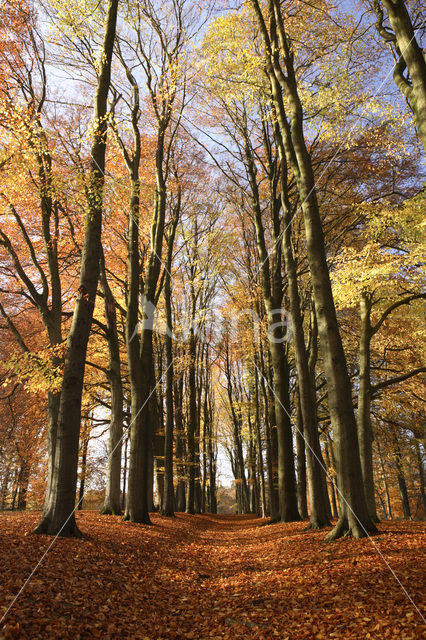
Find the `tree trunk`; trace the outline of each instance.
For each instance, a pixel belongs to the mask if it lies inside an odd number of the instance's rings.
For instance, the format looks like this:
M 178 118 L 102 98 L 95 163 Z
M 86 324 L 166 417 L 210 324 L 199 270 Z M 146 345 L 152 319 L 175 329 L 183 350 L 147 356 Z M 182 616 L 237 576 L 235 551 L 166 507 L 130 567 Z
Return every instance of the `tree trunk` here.
M 383 518 L 387 518 L 387 514 L 385 505 L 381 495 L 380 494 L 376 488 L 376 494 L 379 500 L 380 505 L 382 510 Z
M 217 491 L 216 487 L 217 455 L 217 447 L 214 435 L 214 416 L 212 402 L 211 389 L 208 396 L 208 430 L 207 445 L 208 467 L 208 511 L 213 514 L 217 514 Z
M 153 323 L 157 288 L 161 267 L 167 194 L 163 163 L 164 159 L 165 133 L 168 121 L 161 120 L 157 132 L 155 166 L 156 181 L 151 229 L 151 244 L 144 285 L 144 295 L 142 307 L 142 323 L 139 353 L 139 358 L 133 358 L 131 379 L 132 407 L 131 439 L 128 486 L 128 496 L 124 520 L 150 524 L 149 510 L 152 500 L 152 426 L 150 422 L 149 401 L 153 386 L 152 382 L 154 377 L 153 362 Z M 132 261 L 133 278 L 139 278 L 139 260 L 138 244 L 132 246 L 134 264 Z M 135 337 L 131 333 L 127 342 L 132 342 Z M 137 324 L 133 324 L 133 332 Z M 133 178 L 138 179 L 137 173 Z M 132 282 L 136 290 L 137 285 Z M 129 244 L 132 239 L 129 235 Z
M 402 456 L 398 438 L 395 428 L 393 434 L 393 453 L 394 461 L 397 473 L 397 477 L 403 512 L 404 518 L 407 520 L 411 518 L 411 513 L 408 494 L 404 471 L 403 469 Z
M 261 509 L 261 514 L 262 518 L 265 518 L 267 513 L 267 508 L 265 484 L 265 477 L 262 444 L 262 437 L 260 425 L 261 424 L 260 413 L 260 403 L 259 384 L 259 380 L 257 368 L 255 368 L 255 404 L 256 412 L 255 417 L 256 445 L 258 462 L 260 485 L 260 495 L 261 499 L 260 503 Z
M 107 101 L 110 85 L 111 63 L 116 31 L 118 0 L 109 0 L 106 19 L 104 39 L 100 61 L 94 113 L 94 140 L 92 145 L 85 233 L 81 262 L 80 279 L 71 328 L 68 336 L 58 422 L 55 457 L 50 490 L 41 521 L 35 530 L 36 533 L 66 536 L 81 536 L 75 520 L 75 506 L 82 394 L 87 346 L 91 328 L 95 300 L 99 277 L 103 204 L 103 195 L 107 130 Z
M 5 471 L 4 475 L 2 479 L 2 486 L 0 496 L 0 510 L 5 510 L 6 506 L 8 491 L 9 486 L 10 470 L 10 464 L 8 464 Z
M 233 428 L 233 438 L 235 457 L 235 462 L 234 475 L 238 489 L 239 509 L 239 513 L 248 513 L 250 508 L 250 503 L 249 492 L 246 478 L 242 436 L 242 421 L 240 409 L 234 405 L 241 399 L 235 383 L 235 376 L 233 373 L 230 359 L 229 342 L 227 339 L 226 346 L 225 373 L 227 381 L 227 391 L 232 422 Z
M 17 511 L 18 510 L 22 511 L 26 509 L 27 503 L 27 496 L 30 474 L 30 469 L 27 462 L 23 462 L 20 469 L 18 479 Z
M 416 454 L 419 476 L 419 483 L 420 499 L 422 504 L 423 510 L 423 520 L 426 516 L 426 497 L 425 486 L 424 467 L 424 463 L 419 443 L 416 439 L 415 446 Z
M 127 432 L 125 439 L 124 455 L 123 474 L 123 483 L 121 495 L 121 511 L 124 512 L 126 504 L 127 480 L 128 460 L 128 445 L 129 437 Z
M 379 32 L 386 41 L 394 43 L 399 58 L 395 66 L 394 74 L 394 80 L 399 89 L 406 98 L 413 113 L 419 136 L 426 152 L 426 62 L 424 52 L 416 39 L 412 22 L 406 4 L 403 0 L 382 0 L 388 13 L 389 19 L 395 38 L 392 38 L 392 34 L 383 28 L 382 19 L 380 18 L 381 10 L 378 1 L 376 5 L 379 19 L 377 26 Z M 409 79 L 404 76 L 404 69 L 408 69 Z
M 194 328 L 192 324 L 190 330 L 189 353 L 190 358 L 188 379 L 189 405 L 189 417 L 187 427 L 187 489 L 186 512 L 190 514 L 195 514 L 195 468 L 196 464 L 195 455 L 195 437 L 197 417 L 196 394 L 196 381 L 195 362 L 196 354 Z
M 297 413 L 296 423 L 297 427 L 296 434 L 296 447 L 297 469 L 297 486 L 298 508 L 302 519 L 308 519 L 309 516 L 307 506 L 307 502 L 306 467 L 305 444 L 303 433 L 303 422 L 299 397 L 297 393 L 297 403 L 296 407 Z
M 269 512 L 271 522 L 275 522 L 279 520 L 278 509 L 278 498 L 277 459 L 276 431 L 275 420 L 275 412 L 273 399 L 269 388 L 266 387 L 266 374 L 263 361 L 262 351 L 260 352 L 261 360 L 261 385 L 265 408 L 265 425 L 266 447 L 266 460 L 268 484 Z
M 111 412 L 109 430 L 108 459 L 108 465 L 106 483 L 106 494 L 101 514 L 121 515 L 121 464 L 123 429 L 123 392 L 121 376 L 120 348 L 117 327 L 115 303 L 111 290 L 107 281 L 104 263 L 102 259 L 101 270 L 101 284 L 104 296 L 105 314 L 108 333 L 109 363 L 108 377 L 110 382 L 111 400 Z
M 81 467 L 81 471 L 79 492 L 77 509 L 82 511 L 83 507 L 83 501 L 84 497 L 85 485 L 87 470 L 87 457 L 89 441 L 89 437 L 84 437 L 82 444 Z
M 130 454 L 129 459 L 127 500 L 124 520 L 146 524 L 150 524 L 148 497 L 150 484 L 150 459 L 152 452 L 152 441 L 150 444 L 149 397 L 151 389 L 152 345 L 152 336 L 149 329 L 142 328 L 141 354 L 136 364 L 138 372 L 134 371 L 130 374 L 131 390 Z
M 338 511 L 338 507 L 336 497 L 335 483 L 332 476 L 329 479 L 329 483 L 331 495 L 332 509 L 332 515 L 334 519 L 339 517 Z M 326 436 L 325 448 L 326 460 L 328 469 L 333 469 L 335 472 L 335 467 L 334 462 L 330 453 L 328 439 Z
M 278 481 L 279 513 L 281 522 L 288 522 L 300 520 L 297 504 L 296 482 L 293 449 L 293 438 L 291 429 L 289 387 L 289 369 L 283 346 L 280 342 L 276 342 L 276 336 L 270 342 L 271 357 L 274 374 L 274 391 L 276 424 L 276 429 L 278 445 Z
M 373 470 L 373 431 L 371 421 L 371 408 L 370 345 L 372 333 L 370 318 L 371 306 L 368 294 L 362 293 L 360 303 L 360 309 L 361 331 L 359 353 L 359 366 L 360 368 L 359 379 L 357 421 L 357 427 L 362 473 L 366 500 L 370 516 L 373 521 L 377 523 L 378 519 L 376 510 L 375 493 Z
M 185 431 L 183 421 L 182 399 L 183 395 L 183 378 L 181 375 L 175 386 L 174 398 L 175 402 L 175 408 L 176 444 L 177 483 L 175 501 L 176 499 L 176 510 L 183 513 L 186 509 L 186 495 L 185 491 L 186 485 L 186 479 L 185 460 L 186 456 L 185 437 Z
M 167 332 L 165 338 L 166 360 L 166 418 L 164 452 L 164 490 L 162 514 L 168 517 L 174 517 L 174 497 L 173 474 L 173 440 L 174 418 L 173 379 L 174 375 L 173 366 L 172 323 L 171 290 L 170 274 L 171 261 L 167 261 L 164 289 L 164 296 L 166 311 Z

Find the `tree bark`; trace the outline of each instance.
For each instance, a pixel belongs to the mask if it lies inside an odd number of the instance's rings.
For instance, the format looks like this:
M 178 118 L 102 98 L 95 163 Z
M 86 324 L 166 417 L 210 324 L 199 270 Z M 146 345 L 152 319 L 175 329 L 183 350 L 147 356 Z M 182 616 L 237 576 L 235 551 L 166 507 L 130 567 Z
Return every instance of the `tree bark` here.
M 305 446 L 303 420 L 299 396 L 299 392 L 297 395 L 296 414 L 296 424 L 297 428 L 296 433 L 296 447 L 297 469 L 297 486 L 298 508 L 302 519 L 308 519 L 307 499 L 306 468 L 306 463 Z
M 336 495 L 335 484 L 332 477 L 329 479 L 329 483 L 331 495 L 332 509 L 332 515 L 334 519 L 339 517 L 337 500 L 336 499 Z M 329 469 L 333 469 L 335 472 L 335 466 L 331 455 L 330 454 L 330 449 L 327 436 L 326 435 L 325 451 L 327 466 Z

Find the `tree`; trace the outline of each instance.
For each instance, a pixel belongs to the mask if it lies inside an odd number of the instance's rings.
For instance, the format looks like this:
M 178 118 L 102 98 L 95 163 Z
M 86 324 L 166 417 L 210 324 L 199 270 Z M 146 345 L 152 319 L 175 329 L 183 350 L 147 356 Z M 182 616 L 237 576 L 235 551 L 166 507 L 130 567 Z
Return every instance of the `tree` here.
M 328 401 L 337 450 L 337 458 L 339 486 L 343 499 L 339 522 L 327 539 L 333 539 L 349 531 L 358 539 L 376 530 L 368 513 L 363 487 L 359 486 L 357 479 L 361 474 L 361 468 L 355 418 L 353 408 L 350 382 L 336 315 L 325 249 L 324 237 L 316 192 L 315 180 L 310 155 L 307 149 L 303 126 L 303 112 L 294 65 L 294 51 L 285 26 L 285 20 L 278 1 L 270 0 L 266 19 L 259 2 L 252 0 L 251 4 L 255 13 L 265 49 L 265 66 L 271 85 L 272 94 L 287 161 L 295 176 L 304 220 L 308 258 L 313 288 L 313 293 L 318 321 L 319 333 L 327 380 Z
M 419 137 L 426 151 L 426 57 L 417 36 L 424 27 L 424 14 L 419 2 L 408 3 L 403 0 L 375 0 L 370 3 L 376 15 L 376 29 L 380 36 L 390 47 L 394 55 L 395 63 L 393 78 L 399 90 L 405 97 L 413 114 Z
M 92 144 L 84 244 L 81 260 L 80 281 L 71 327 L 68 335 L 58 420 L 57 439 L 53 465 L 51 489 L 47 496 L 43 516 L 34 532 L 65 536 L 77 536 L 81 535 L 76 523 L 74 513 L 77 476 L 78 450 L 81 404 L 86 353 L 90 332 L 96 293 L 99 279 L 101 251 L 101 238 L 107 126 L 106 116 L 111 74 L 111 66 L 117 19 L 118 0 L 109 0 L 105 21 L 104 39 L 100 57 L 98 81 L 94 104 L 94 135 Z
M 425 296 L 421 291 L 423 278 L 418 266 L 420 261 L 421 213 L 425 196 L 421 193 L 411 201 L 406 201 L 400 206 L 383 203 L 364 207 L 365 220 L 359 226 L 354 246 L 341 253 L 333 271 L 334 290 L 339 307 L 345 304 L 359 304 L 360 311 L 359 362 L 359 378 L 357 410 L 357 426 L 365 493 L 371 518 L 377 520 L 373 471 L 373 456 L 372 445 L 374 437 L 371 422 L 371 405 L 380 390 L 401 382 L 424 371 L 424 367 L 417 365 L 407 371 L 394 371 L 394 375 L 380 379 L 380 359 L 376 356 L 373 361 L 373 372 L 376 382 L 372 381 L 372 342 L 392 315 L 403 307 Z M 394 223 L 396 210 L 398 223 Z

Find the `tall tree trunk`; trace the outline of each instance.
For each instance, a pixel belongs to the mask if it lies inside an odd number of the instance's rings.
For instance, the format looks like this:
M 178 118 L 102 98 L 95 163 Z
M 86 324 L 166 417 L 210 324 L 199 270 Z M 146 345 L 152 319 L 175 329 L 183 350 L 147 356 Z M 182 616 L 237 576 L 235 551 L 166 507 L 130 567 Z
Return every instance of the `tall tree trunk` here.
M 147 448 L 142 441 L 141 425 L 143 402 L 147 395 L 146 388 L 149 384 L 144 375 L 141 365 L 141 340 L 138 335 L 139 305 L 139 225 L 140 185 L 138 175 L 138 163 L 134 162 L 131 175 L 131 187 L 128 244 L 128 285 L 126 331 L 126 343 L 128 358 L 130 389 L 130 422 L 129 426 L 130 452 L 127 477 L 127 493 L 125 519 L 150 524 L 149 514 L 146 502 L 147 492 Z M 147 359 L 150 371 L 152 359 L 149 353 Z M 142 488 L 145 480 L 144 491 Z
M 172 302 L 171 281 L 171 272 L 173 256 L 173 251 L 175 235 L 180 212 L 181 198 L 180 188 L 178 185 L 178 196 L 167 246 L 167 252 L 165 268 L 164 295 L 167 329 L 165 338 L 166 366 L 166 417 L 164 451 L 164 490 L 162 514 L 168 517 L 174 517 L 174 492 L 173 477 L 174 403 L 173 391 L 174 381 L 173 352 L 173 344 L 172 340 L 173 330 Z
M 12 487 L 12 491 L 11 510 L 14 511 L 15 509 L 15 505 L 19 487 L 19 471 L 17 468 L 15 471 Z
M 171 280 L 170 275 L 171 261 L 167 260 L 164 290 L 164 296 L 166 312 L 167 332 L 165 338 L 166 360 L 166 415 L 164 457 L 164 490 L 162 514 L 169 517 L 174 517 L 174 497 L 173 474 L 173 440 L 174 418 L 173 381 L 174 376 L 173 365 L 172 322 L 171 289 Z
M 151 484 L 152 434 L 149 415 L 149 401 L 152 389 L 153 371 L 153 325 L 157 286 L 160 272 L 166 208 L 166 185 L 163 168 L 166 123 L 162 122 L 157 133 L 156 154 L 156 185 L 154 199 L 154 210 L 151 228 L 151 244 L 145 280 L 144 297 L 142 308 L 142 326 L 140 342 L 139 361 L 135 365 L 139 368 L 138 383 L 132 386 L 132 395 L 135 394 L 135 402 L 132 396 L 132 417 L 128 488 L 128 496 L 124 520 L 151 524 L 149 513 L 149 498 L 152 494 L 150 488 Z
M 382 510 L 383 517 L 386 518 L 387 518 L 387 514 L 385 504 L 378 490 L 376 488 L 376 494 L 379 500 L 380 505 Z
M 214 415 L 212 393 L 211 388 L 208 395 L 208 430 L 207 445 L 208 467 L 208 511 L 213 514 L 217 514 L 217 491 L 216 484 L 217 462 L 217 446 L 215 438 L 214 425 Z
M 239 513 L 248 513 L 250 506 L 249 493 L 246 476 L 242 436 L 242 421 L 240 408 L 236 404 L 240 399 L 235 382 L 235 376 L 233 372 L 230 358 L 229 341 L 227 338 L 226 346 L 225 369 L 225 373 L 227 381 L 227 391 L 232 422 L 233 430 L 233 439 L 235 455 L 235 464 L 234 475 L 238 489 L 237 494 L 239 498 Z
M 100 514 L 121 515 L 121 468 L 123 425 L 123 392 L 121 376 L 120 350 L 117 326 L 115 302 L 106 277 L 104 260 L 102 258 L 101 267 L 101 286 L 103 291 L 106 321 L 108 334 L 109 364 L 108 376 L 110 381 L 111 401 L 111 412 L 109 429 L 108 462 L 105 499 Z
M 121 496 L 121 510 L 124 511 L 126 505 L 127 483 L 128 457 L 128 447 L 129 437 L 128 432 L 125 437 L 124 457 L 123 472 L 123 482 Z
M 200 451 L 201 429 L 200 411 L 201 409 L 201 395 L 202 385 L 199 377 L 196 396 L 197 416 L 196 422 L 195 445 L 195 502 L 194 500 L 195 508 L 195 513 L 202 513 L 202 500 L 201 477 Z
M 103 191 L 105 176 L 105 163 L 107 128 L 107 100 L 110 86 L 111 64 L 116 31 L 118 0 L 109 0 L 106 18 L 105 29 L 94 109 L 94 138 L 91 150 L 91 159 L 84 243 L 82 253 L 78 294 L 74 309 L 72 324 L 68 337 L 60 404 L 54 465 L 47 502 L 41 521 L 35 530 L 36 533 L 66 536 L 81 536 L 75 520 L 75 506 L 82 394 L 87 346 L 89 338 L 99 277 L 103 204 Z
M 249 509 L 251 513 L 257 513 L 259 504 L 257 468 L 256 452 L 254 434 L 254 429 L 250 414 L 248 415 L 249 437 L 249 445 L 248 462 L 249 472 L 248 479 L 249 501 Z
M 265 476 L 263 454 L 260 411 L 261 409 L 260 403 L 259 382 L 258 370 L 255 367 L 255 420 L 256 442 L 256 447 L 258 463 L 260 484 L 260 498 L 261 514 L 262 518 L 265 518 L 267 513 L 267 507 L 265 483 Z
M 176 430 L 176 454 L 177 478 L 176 497 L 175 495 L 176 505 L 176 510 L 183 513 L 186 509 L 186 470 L 185 465 L 186 453 L 185 432 L 183 420 L 183 410 L 182 406 L 183 392 L 183 376 L 181 375 L 174 386 L 175 412 L 174 410 Z
M 297 394 L 296 417 L 296 423 L 297 427 L 296 434 L 296 446 L 297 468 L 297 485 L 298 507 L 302 519 L 308 519 L 307 499 L 306 470 L 306 463 L 305 446 L 303 421 L 299 397 L 299 393 Z
M 265 425 L 266 447 L 266 457 L 268 484 L 269 514 L 272 522 L 278 521 L 279 517 L 278 508 L 279 510 L 278 502 L 277 453 L 275 417 L 275 411 L 274 404 L 270 388 L 271 384 L 266 385 L 267 379 L 266 377 L 267 373 L 265 369 L 262 350 L 261 349 L 260 354 L 261 362 L 260 379 L 265 408 Z
M 186 512 L 190 514 L 195 514 L 195 468 L 196 464 L 195 455 L 195 437 L 197 417 L 196 394 L 196 381 L 195 362 L 196 354 L 194 328 L 192 324 L 190 329 L 189 352 L 189 356 L 190 360 L 188 377 L 189 407 L 189 417 L 187 427 L 187 489 Z
M 360 309 L 361 331 L 359 351 L 359 366 L 360 368 L 359 377 L 357 421 L 357 427 L 362 473 L 366 500 L 370 516 L 373 521 L 377 523 L 378 519 L 376 510 L 375 493 L 373 470 L 373 431 L 371 421 L 371 386 L 370 347 L 372 332 L 370 319 L 371 303 L 367 293 L 362 293 L 360 303 Z
M 329 483 L 331 495 L 332 511 L 333 518 L 339 518 L 338 505 L 336 497 L 336 488 L 335 483 L 333 479 L 333 475 L 330 474 Z M 334 475 L 335 472 L 334 456 L 330 452 L 331 446 L 329 443 L 328 437 L 326 435 L 325 442 L 325 449 L 326 461 L 328 469 L 332 470 Z
M 5 510 L 7 501 L 8 490 L 9 486 L 10 472 L 10 464 L 8 464 L 5 471 L 4 475 L 2 479 L 2 486 L 0 496 L 0 510 Z
M 293 449 L 293 439 L 291 427 L 290 412 L 289 381 L 289 368 L 283 345 L 280 341 L 282 336 L 274 335 L 271 340 L 270 346 L 272 365 L 274 373 L 274 390 L 276 425 L 276 429 L 278 445 L 278 489 L 280 522 L 287 522 L 300 520 L 297 504 L 296 482 Z

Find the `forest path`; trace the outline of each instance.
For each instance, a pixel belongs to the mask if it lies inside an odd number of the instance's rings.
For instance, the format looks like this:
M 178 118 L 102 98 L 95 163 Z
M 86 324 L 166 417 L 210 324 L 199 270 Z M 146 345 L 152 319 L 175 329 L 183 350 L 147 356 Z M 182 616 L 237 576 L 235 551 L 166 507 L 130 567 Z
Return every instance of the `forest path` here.
M 422 637 L 421 617 L 391 573 L 370 540 L 343 540 L 330 544 L 323 543 L 324 531 L 306 532 L 302 523 L 261 526 L 264 521 L 253 516 L 191 516 L 179 513 L 174 520 L 153 514 L 153 527 L 123 522 L 117 517 L 105 517 L 93 512 L 83 512 L 77 516 L 84 535 L 83 540 L 57 539 L 0 627 L 0 638 L 140 639 L 144 640 L 228 638 L 249 639 L 400 638 L 410 640 Z M 5 610 L 51 542 L 51 538 L 30 534 L 39 514 L 31 513 L 2 513 L 0 517 L 0 539 L 2 562 L 0 569 L 0 612 Z M 417 605 L 421 605 L 424 574 L 421 558 L 424 523 L 389 522 L 380 524 L 381 533 L 374 540 Z

